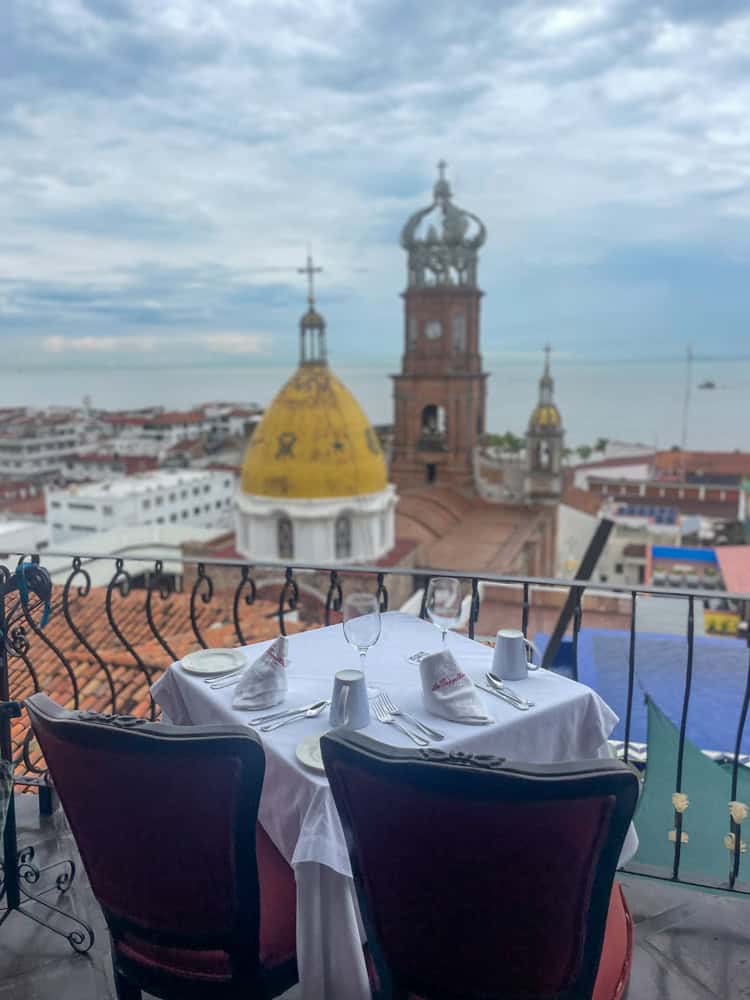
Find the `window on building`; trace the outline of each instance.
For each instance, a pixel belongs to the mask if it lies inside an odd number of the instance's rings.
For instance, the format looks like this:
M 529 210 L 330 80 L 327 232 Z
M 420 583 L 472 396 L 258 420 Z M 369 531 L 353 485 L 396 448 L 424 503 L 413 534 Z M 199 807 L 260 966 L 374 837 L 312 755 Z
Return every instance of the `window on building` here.
M 281 559 L 290 559 L 294 558 L 294 544 L 293 525 L 290 519 L 285 516 L 280 516 L 277 522 L 277 543 L 278 557 Z
M 199 487 L 195 487 L 192 492 L 194 496 L 198 496 L 200 492 L 200 488 Z
M 220 500 L 216 500 L 215 503 L 215 507 L 216 509 L 220 509 L 222 505 L 222 501 Z
M 351 518 L 345 514 L 337 516 L 335 523 L 335 554 L 336 558 L 345 558 L 351 556 L 352 544 L 352 531 Z
M 182 490 L 180 495 L 182 499 L 186 499 L 188 495 L 188 491 L 186 490 Z
M 174 523 L 178 520 L 177 514 L 174 513 L 170 515 L 170 522 Z
M 224 502 L 225 506 L 228 507 L 231 505 L 231 500 L 230 498 L 226 498 Z
M 146 510 L 151 508 L 151 501 L 148 499 L 144 499 L 142 502 L 142 509 Z
M 163 503 L 163 497 L 159 497 L 161 496 L 155 498 L 155 502 L 156 506 L 161 506 Z
M 113 516 L 113 507 L 110 505 L 103 505 L 102 511 L 104 516 Z
M 452 316 L 451 325 L 452 323 L 452 348 L 454 353 L 460 353 L 464 351 L 466 346 L 466 319 L 464 313 L 457 313 Z
M 418 332 L 417 317 L 410 317 L 408 322 L 407 341 L 407 349 L 411 351 L 415 350 L 417 346 Z
M 200 515 L 201 511 L 201 510 L 200 506 L 196 506 L 195 508 L 194 506 L 194 514 L 196 515 Z
M 187 519 L 189 515 L 189 513 L 187 510 L 183 510 L 181 514 L 182 519 Z
M 157 517 L 156 522 L 158 524 L 163 524 L 165 520 L 163 516 L 159 516 L 161 517 Z
M 616 563 L 615 566 L 615 573 L 618 574 L 622 574 L 624 570 L 624 566 L 623 563 Z
M 173 492 L 169 494 L 169 501 L 173 503 L 176 499 L 176 494 Z

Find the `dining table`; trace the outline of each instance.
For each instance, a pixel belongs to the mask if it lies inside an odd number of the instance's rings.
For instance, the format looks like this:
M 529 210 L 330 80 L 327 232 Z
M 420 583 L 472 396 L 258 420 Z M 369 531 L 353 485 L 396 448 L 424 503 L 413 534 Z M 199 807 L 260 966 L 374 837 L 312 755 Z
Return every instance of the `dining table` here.
M 305 1000 L 366 1000 L 371 994 L 363 948 L 364 936 L 344 833 L 325 774 L 303 764 L 295 752 L 304 739 L 331 729 L 327 710 L 265 733 L 256 726 L 266 756 L 266 770 L 257 819 L 294 872 L 297 890 L 297 951 L 301 997 Z M 531 763 L 579 761 L 610 756 L 608 738 L 619 719 L 593 689 L 548 670 L 538 669 L 511 685 L 514 691 L 535 704 L 525 712 L 479 689 L 492 721 L 486 725 L 467 725 L 430 714 L 424 709 L 417 653 L 438 651 L 444 645 L 440 631 L 429 622 L 402 612 L 382 613 L 381 635 L 365 657 L 366 682 L 387 695 L 395 705 L 445 736 L 429 745 L 451 752 L 488 754 Z M 287 695 L 278 710 L 330 698 L 335 672 L 359 666 L 359 654 L 346 643 L 341 624 L 302 631 L 288 638 Z M 245 723 L 265 712 L 233 709 L 234 685 L 214 686 L 176 661 L 150 689 L 164 719 L 178 725 Z M 463 672 L 476 682 L 485 683 L 485 672 L 492 668 L 493 648 L 452 631 L 445 642 Z M 406 747 L 414 745 L 394 726 L 378 722 L 373 711 L 369 725 L 361 731 L 384 743 Z M 249 667 L 272 643 L 264 640 L 241 648 L 244 661 Z M 639 843 L 632 824 L 619 859 L 622 865 L 633 856 Z M 555 851 L 554 831 L 550 831 L 549 850 Z

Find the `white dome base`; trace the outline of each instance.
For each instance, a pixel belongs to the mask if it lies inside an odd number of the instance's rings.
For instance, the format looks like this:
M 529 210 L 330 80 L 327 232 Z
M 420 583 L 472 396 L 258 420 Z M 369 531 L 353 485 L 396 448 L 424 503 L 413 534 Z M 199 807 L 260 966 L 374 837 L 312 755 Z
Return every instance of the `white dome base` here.
M 395 511 L 397 497 L 394 485 L 390 484 L 377 493 L 350 497 L 315 499 L 289 499 L 238 493 L 235 499 L 236 548 L 250 562 L 276 562 L 283 565 L 294 563 L 346 565 L 372 563 L 392 549 L 395 543 Z M 291 555 L 280 553 L 280 534 L 285 534 L 287 546 L 290 538 L 288 528 L 280 532 L 280 523 L 286 519 L 291 525 Z

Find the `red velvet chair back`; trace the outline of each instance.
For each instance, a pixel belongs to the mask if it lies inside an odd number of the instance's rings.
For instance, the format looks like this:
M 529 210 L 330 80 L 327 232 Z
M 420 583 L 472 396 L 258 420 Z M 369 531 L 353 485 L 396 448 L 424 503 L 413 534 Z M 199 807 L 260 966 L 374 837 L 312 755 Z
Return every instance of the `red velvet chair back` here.
M 595 984 L 616 863 L 637 801 L 638 780 L 629 769 L 614 761 L 545 765 L 508 764 L 497 758 L 386 747 L 361 734 L 335 731 L 322 739 L 323 759 L 347 839 L 370 946 L 385 996 L 414 994 L 433 1000 L 541 1000 L 590 998 Z
M 25 704 L 68 819 L 96 897 L 102 907 L 112 936 L 115 964 L 144 973 L 137 978 L 149 992 L 167 989 L 170 979 L 164 967 L 178 974 L 186 963 L 184 995 L 191 996 L 190 985 L 242 981 L 247 991 L 259 975 L 259 897 L 255 829 L 266 760 L 258 737 L 246 726 L 177 727 L 138 719 L 65 711 L 43 694 L 35 694 Z

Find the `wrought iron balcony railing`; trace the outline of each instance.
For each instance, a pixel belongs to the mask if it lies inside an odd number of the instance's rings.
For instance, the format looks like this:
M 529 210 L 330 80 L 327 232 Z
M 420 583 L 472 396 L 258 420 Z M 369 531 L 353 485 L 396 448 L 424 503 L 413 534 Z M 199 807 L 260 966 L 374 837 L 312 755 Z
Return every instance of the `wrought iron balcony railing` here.
M 59 552 L 25 557 L 51 567 L 53 580 L 52 612 L 48 628 L 42 628 L 38 616 L 16 606 L 9 611 L 5 642 L 10 658 L 9 695 L 19 701 L 41 688 L 69 707 L 153 717 L 158 713 L 148 688 L 171 663 L 195 647 L 245 645 L 255 640 L 336 621 L 346 590 L 371 589 L 378 596 L 382 611 L 398 608 L 433 575 L 459 576 L 465 583 L 468 607 L 466 632 L 473 638 L 491 630 L 482 624 L 483 600 L 490 609 L 493 595 L 503 594 L 503 626 L 519 627 L 526 636 L 535 615 L 546 616 L 547 626 L 538 629 L 552 634 L 545 661 L 550 666 L 555 645 L 564 632 L 569 673 L 578 678 L 583 622 L 595 619 L 604 605 L 618 612 L 625 655 L 613 675 L 624 721 L 617 754 L 626 762 L 641 766 L 644 747 L 633 740 L 633 713 L 639 696 L 635 656 L 641 603 L 658 597 L 680 602 L 686 608 L 682 664 L 671 685 L 679 690 L 673 794 L 673 830 L 671 871 L 657 877 L 720 887 L 750 894 L 750 874 L 740 876 L 745 847 L 742 838 L 743 810 L 736 807 L 726 828 L 727 844 L 720 845 L 730 856 L 726 881 L 680 877 L 684 851 L 685 758 L 689 712 L 700 713 L 693 690 L 697 619 L 706 601 L 722 600 L 748 613 L 750 595 L 589 583 L 585 581 L 473 574 L 459 571 L 371 567 L 249 565 L 236 560 L 180 558 L 179 562 L 128 556 L 114 558 Z M 742 744 L 750 697 L 750 640 L 735 640 L 744 662 L 736 692 L 736 725 L 723 729 L 723 746 L 703 748 L 722 751 L 733 805 L 744 783 Z M 18 783 L 44 784 L 44 763 L 28 729 L 17 719 L 15 749 Z M 561 609 L 569 611 L 569 625 L 550 628 L 551 617 L 557 620 Z M 410 598 L 415 611 L 425 618 L 425 592 L 420 599 Z M 24 557 L 14 558 L 0 573 L 7 573 Z M 607 701 L 613 688 L 600 692 Z M 730 640 L 702 639 L 702 643 Z

